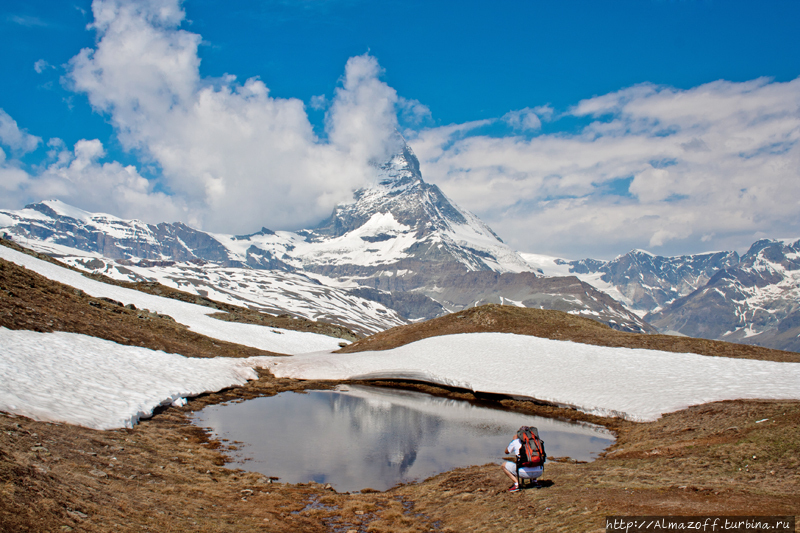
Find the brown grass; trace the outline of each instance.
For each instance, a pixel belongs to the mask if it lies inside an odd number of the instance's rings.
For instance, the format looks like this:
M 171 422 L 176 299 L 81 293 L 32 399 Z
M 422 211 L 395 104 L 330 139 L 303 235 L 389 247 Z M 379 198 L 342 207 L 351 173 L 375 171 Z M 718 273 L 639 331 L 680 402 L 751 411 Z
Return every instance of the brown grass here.
M 376 334 L 351 344 L 338 351 L 344 353 L 372 350 L 386 350 L 430 337 L 463 333 L 490 332 L 510 333 L 603 346 L 637 348 L 706 355 L 787 362 L 800 362 L 800 354 L 754 346 L 685 337 L 631 333 L 618 331 L 593 320 L 558 311 L 526 308 L 494 304 L 488 304 L 420 323 L 396 327 Z
M 265 476 L 225 468 L 224 446 L 188 423 L 187 414 L 209 404 L 303 388 L 328 387 L 333 383 L 305 383 L 275 379 L 265 373 L 247 386 L 193 399 L 185 408 L 168 408 L 130 430 L 98 431 L 67 425 L 48 424 L 0 414 L 0 531 L 84 531 L 366 531 L 379 532 L 444 531 L 603 531 L 605 515 L 797 515 L 800 507 L 800 402 L 762 401 L 728 401 L 693 407 L 645 425 L 581 415 L 584 421 L 603 422 L 617 433 L 618 440 L 605 456 L 591 463 L 547 462 L 542 488 L 507 494 L 508 481 L 495 464 L 448 471 L 421 483 L 403 485 L 384 493 L 338 494 L 321 485 L 272 483 Z M 574 411 L 503 399 L 505 408 L 544 416 L 571 417 Z M 425 386 L 428 391 L 448 395 L 452 392 Z

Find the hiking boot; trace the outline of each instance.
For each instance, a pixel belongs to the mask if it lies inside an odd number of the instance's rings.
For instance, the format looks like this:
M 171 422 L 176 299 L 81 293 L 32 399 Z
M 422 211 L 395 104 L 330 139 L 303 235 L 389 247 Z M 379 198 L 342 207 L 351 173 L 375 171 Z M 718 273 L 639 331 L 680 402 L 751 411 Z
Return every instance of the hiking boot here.
M 514 483 L 508 490 L 508 492 L 517 492 L 520 490 L 519 487 L 518 483 Z

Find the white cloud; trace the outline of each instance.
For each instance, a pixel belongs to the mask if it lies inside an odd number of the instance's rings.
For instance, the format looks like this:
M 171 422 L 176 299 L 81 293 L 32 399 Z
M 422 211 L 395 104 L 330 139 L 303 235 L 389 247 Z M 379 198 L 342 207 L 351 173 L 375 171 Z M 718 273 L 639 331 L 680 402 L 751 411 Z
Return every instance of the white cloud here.
M 327 98 L 324 94 L 322 95 L 315 95 L 311 97 L 310 101 L 310 105 L 313 109 L 318 110 L 324 110 L 329 104 Z
M 27 27 L 46 27 L 50 26 L 50 24 L 37 17 L 25 15 L 10 15 L 6 19 L 16 24 Z
M 550 104 L 546 104 L 548 105 L 538 106 L 533 108 L 533 110 L 540 119 L 546 122 L 548 122 L 552 120 L 554 116 L 555 112 L 554 108 Z
M 541 121 L 534 110 L 527 107 L 521 110 L 512 111 L 503 116 L 502 119 L 513 128 L 516 130 L 537 130 L 541 128 Z
M 675 173 L 671 175 L 668 169 L 649 167 L 638 173 L 630 184 L 629 190 L 632 194 L 636 195 L 641 202 L 648 203 L 652 203 L 667 199 L 669 197 L 680 193 L 684 189 L 678 184 Z
M 53 198 L 57 197 L 66 202 L 90 211 L 111 212 L 125 218 L 139 218 L 149 221 L 169 221 L 187 219 L 187 214 L 179 199 L 153 190 L 153 183 L 140 175 L 134 166 L 121 164 L 117 162 L 98 162 L 106 154 L 101 142 L 95 139 L 77 141 L 72 152 L 62 151 L 59 158 L 30 183 L 28 194 L 36 199 Z
M 15 203 L 11 203 L 15 200 L 15 192 L 27 182 L 29 174 L 20 168 L 18 162 L 13 160 L 8 160 L 5 152 L 0 147 L 0 188 L 3 192 L 1 196 L 3 199 L 4 207 L 18 207 Z
M 20 130 L 15 120 L 2 109 L 0 109 L 0 144 L 9 147 L 16 152 L 23 153 L 27 153 L 35 150 L 41 141 L 41 138 L 28 134 L 25 130 Z
M 79 140 L 71 151 L 66 149 L 60 140 L 54 139 L 48 143 L 53 149 L 49 154 L 51 162 L 35 175 L 26 171 L 18 160 L 8 160 L 5 153 L 0 149 L 0 188 L 3 192 L 0 205 L 5 208 L 17 208 L 28 203 L 45 199 L 56 198 L 89 211 L 110 212 L 125 218 L 139 218 L 149 221 L 191 220 L 191 216 L 178 199 L 153 190 L 153 183 L 141 176 L 133 165 L 125 166 L 117 162 L 99 162 L 105 155 L 104 147 L 99 140 Z
M 398 102 L 397 92 L 379 79 L 383 71 L 375 58 L 366 54 L 360 56 L 352 57 L 347 61 L 342 86 L 337 88 L 333 102 L 326 119 L 326 125 L 331 143 L 343 152 L 353 154 L 356 160 L 383 162 L 399 147 L 391 142 L 394 138 L 391 134 L 398 129 L 397 115 L 395 107 Z
M 422 123 L 431 119 L 432 119 L 432 114 L 429 108 L 417 100 L 399 97 L 398 102 L 402 117 L 405 122 L 413 126 L 418 126 Z
M 34 69 L 37 73 L 41 74 L 42 73 L 46 70 L 50 68 L 54 68 L 53 66 L 49 64 L 46 60 L 42 59 L 38 59 L 34 64 Z
M 316 137 L 301 100 L 272 98 L 266 85 L 255 77 L 239 84 L 234 76 L 211 80 L 200 77 L 197 50 L 201 37 L 178 28 L 185 15 L 178 0 L 141 2 L 94 0 L 93 9 L 99 39 L 94 49 L 84 49 L 70 61 L 69 75 L 75 90 L 86 94 L 95 110 L 108 114 L 122 144 L 161 166 L 163 185 L 188 206 L 205 229 L 242 233 L 264 225 L 281 229 L 317 223 L 328 215 L 336 202 L 350 199 L 352 190 L 366 182 L 371 171 L 368 161 L 386 158 L 396 127 L 397 93 L 380 80 L 381 70 L 375 58 L 365 55 L 349 59 L 341 83 L 329 105 L 326 122 L 327 142 Z M 311 105 L 319 106 L 325 101 L 316 96 Z
M 782 83 L 761 79 L 740 83 L 718 81 L 687 90 L 644 84 L 579 102 L 569 114 L 597 118 L 579 133 L 498 138 L 464 135 L 458 124 L 425 130 L 410 142 L 418 154 L 424 155 L 422 167 L 427 179 L 440 185 L 454 200 L 484 218 L 502 237 L 520 249 L 544 253 L 608 255 L 611 249 L 617 254 L 634 247 L 651 247 L 664 254 L 671 245 L 685 252 L 688 246 L 747 246 L 758 232 L 774 235 L 800 233 L 800 120 L 800 79 Z
M 366 182 L 372 171 L 368 161 L 381 161 L 395 146 L 399 112 L 406 135 L 420 159 L 425 180 L 439 184 L 454 200 L 483 218 L 506 240 L 523 251 L 606 257 L 636 247 L 654 247 L 659 254 L 748 245 L 755 235 L 800 234 L 800 79 L 780 84 L 763 78 L 742 83 L 716 81 L 686 91 L 645 83 L 579 102 L 563 114 L 546 105 L 516 110 L 498 118 L 419 129 L 432 115 L 421 102 L 402 98 L 381 79 L 382 71 L 377 59 L 367 54 L 350 58 L 333 97 L 314 96 L 309 105 L 326 111 L 325 138 L 316 137 L 302 100 L 272 97 L 266 85 L 256 77 L 240 82 L 230 75 L 214 79 L 200 77 L 198 47 L 202 37 L 179 28 L 185 17 L 179 0 L 94 0 L 93 7 L 98 44 L 79 53 L 70 62 L 67 76 L 75 90 L 86 95 L 94 109 L 107 115 L 122 145 L 159 170 L 158 191 L 132 167 L 101 162 L 104 153 L 99 141 L 81 141 L 71 150 L 51 141 L 49 167 L 31 176 L 15 158 L 36 148 L 42 140 L 26 132 L 0 110 L 0 141 L 6 148 L 0 161 L 0 185 L 8 192 L 3 201 L 40 192 L 43 199 L 57 195 L 86 209 L 94 209 L 159 221 L 173 217 L 214 231 L 247 232 L 263 225 L 280 230 L 310 225 L 326 217 L 336 202 L 350 199 L 351 190 Z M 555 122 L 566 115 L 592 121 L 578 133 L 541 133 L 542 122 Z M 503 137 L 478 135 L 476 129 L 504 121 L 520 134 Z

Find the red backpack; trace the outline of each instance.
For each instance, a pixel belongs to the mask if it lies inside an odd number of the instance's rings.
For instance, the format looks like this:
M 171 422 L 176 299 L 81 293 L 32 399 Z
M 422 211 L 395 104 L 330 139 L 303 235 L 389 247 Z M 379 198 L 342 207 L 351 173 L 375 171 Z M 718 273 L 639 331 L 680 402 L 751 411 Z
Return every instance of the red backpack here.
M 517 459 L 517 469 L 522 468 L 543 466 L 546 459 L 546 453 L 544 447 L 544 443 L 539 437 L 537 427 L 522 426 L 517 433 L 517 437 L 522 445 Z

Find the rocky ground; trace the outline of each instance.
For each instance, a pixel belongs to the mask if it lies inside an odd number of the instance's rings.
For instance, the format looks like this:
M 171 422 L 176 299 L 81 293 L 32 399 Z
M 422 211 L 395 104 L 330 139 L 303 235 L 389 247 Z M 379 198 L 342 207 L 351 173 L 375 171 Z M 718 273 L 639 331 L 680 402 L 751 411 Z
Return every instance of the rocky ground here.
M 185 406 L 164 408 L 132 429 L 100 431 L 0 414 L 0 531 L 330 531 L 334 532 L 489 531 L 605 531 L 605 515 L 798 515 L 800 511 L 800 401 L 727 401 L 693 407 L 645 424 L 595 417 L 570 410 L 501 398 L 492 399 L 511 410 L 603 424 L 617 434 L 617 441 L 602 457 L 590 463 L 548 461 L 542 488 L 507 493 L 508 481 L 495 463 L 450 471 L 419 483 L 400 486 L 388 491 L 341 494 L 315 483 L 291 485 L 226 465 L 225 448 L 236 444 L 219 442 L 189 422 L 189 414 L 209 404 L 309 388 L 331 387 L 335 383 L 280 380 L 265 372 L 246 386 L 192 399 Z M 122 342 L 194 356 L 245 356 L 263 352 L 198 336 L 165 317 L 95 299 L 2 261 L 0 265 L 0 326 L 18 329 L 74 331 Z M 394 342 L 457 331 L 513 331 L 579 341 L 618 346 L 665 348 L 652 336 L 612 333 L 569 315 L 549 312 L 534 320 L 500 305 L 444 317 L 441 322 L 385 333 Z M 796 355 L 736 345 L 716 348 L 708 355 L 756 356 L 763 359 L 797 361 Z M 454 398 L 473 399 L 472 393 L 411 383 L 384 383 L 388 386 L 404 386 Z M 695 347 L 673 351 L 698 351 Z

